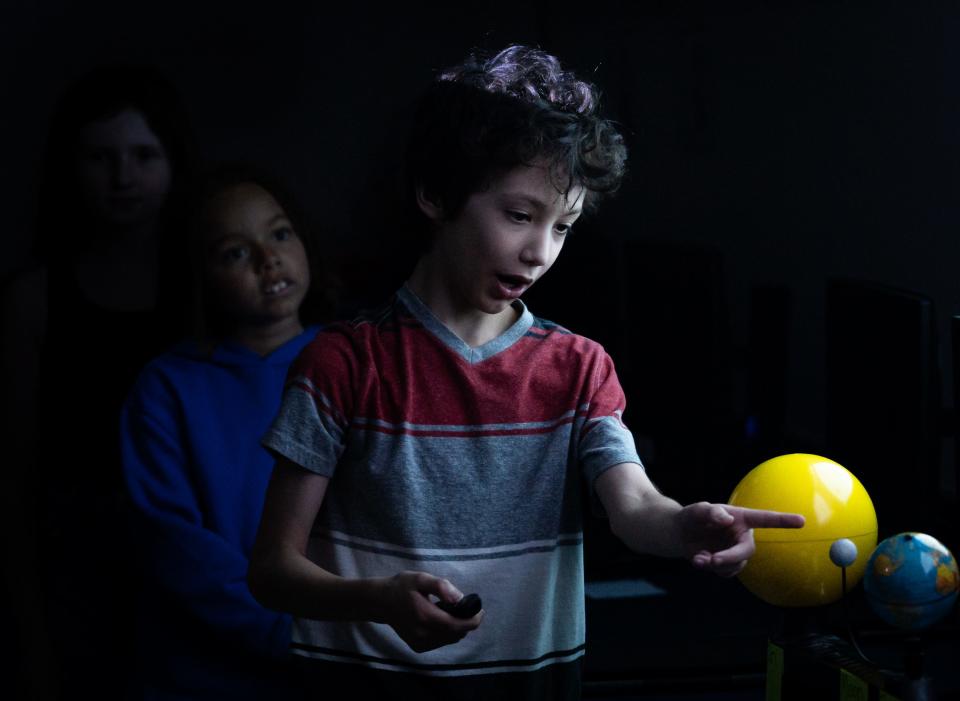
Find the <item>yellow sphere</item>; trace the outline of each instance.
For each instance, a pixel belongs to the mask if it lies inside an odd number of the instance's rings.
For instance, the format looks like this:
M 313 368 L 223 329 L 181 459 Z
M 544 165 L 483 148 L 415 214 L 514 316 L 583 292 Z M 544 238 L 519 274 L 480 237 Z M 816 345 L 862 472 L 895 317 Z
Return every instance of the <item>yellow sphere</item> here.
M 847 589 L 852 588 L 863 576 L 867 561 L 877 542 L 877 519 L 873 504 L 864 487 L 853 474 L 834 461 L 811 454 L 789 454 L 770 459 L 751 470 L 734 489 L 729 501 L 730 505 L 803 514 L 807 523 L 800 529 L 755 529 L 756 552 L 739 576 L 744 585 L 759 598 L 773 605 L 795 607 L 821 605 L 836 601 L 842 594 L 841 571 L 829 558 L 831 543 L 842 538 L 850 539 L 857 547 L 857 558 L 847 569 Z

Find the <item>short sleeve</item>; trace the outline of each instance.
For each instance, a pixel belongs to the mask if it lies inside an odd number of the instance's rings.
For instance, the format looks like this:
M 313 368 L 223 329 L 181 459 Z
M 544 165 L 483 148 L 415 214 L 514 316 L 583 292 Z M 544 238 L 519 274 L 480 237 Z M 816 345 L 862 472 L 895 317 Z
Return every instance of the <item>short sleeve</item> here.
M 578 455 L 580 465 L 588 484 L 592 485 L 598 476 L 614 465 L 627 462 L 642 465 L 632 434 L 622 420 L 625 409 L 625 397 L 615 371 L 613 361 L 606 352 L 599 350 L 592 370 L 591 389 L 585 411 L 586 415 L 579 428 Z
M 359 382 L 360 371 L 354 344 L 347 328 L 338 326 L 325 329 L 302 351 L 289 370 L 280 409 L 277 416 L 262 439 L 262 445 L 276 455 L 281 456 L 310 471 L 331 478 L 343 450 Z

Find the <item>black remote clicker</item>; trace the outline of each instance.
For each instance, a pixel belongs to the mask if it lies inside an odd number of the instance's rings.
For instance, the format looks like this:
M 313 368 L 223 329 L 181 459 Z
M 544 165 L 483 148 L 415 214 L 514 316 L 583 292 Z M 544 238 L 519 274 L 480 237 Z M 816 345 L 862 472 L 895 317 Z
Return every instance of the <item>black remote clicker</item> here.
M 455 617 L 464 619 L 473 617 L 482 609 L 482 601 L 478 594 L 473 593 L 463 596 L 457 603 L 452 603 L 441 600 L 436 602 L 437 606 L 449 614 Z

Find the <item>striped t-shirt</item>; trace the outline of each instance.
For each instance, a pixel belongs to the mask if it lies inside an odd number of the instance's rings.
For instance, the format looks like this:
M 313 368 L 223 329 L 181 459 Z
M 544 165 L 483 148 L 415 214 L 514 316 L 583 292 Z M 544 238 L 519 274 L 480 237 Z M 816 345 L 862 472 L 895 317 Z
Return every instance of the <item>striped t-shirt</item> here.
M 296 654 L 326 661 L 437 678 L 481 682 L 478 676 L 520 672 L 557 674 L 556 665 L 578 661 L 585 647 L 581 490 L 606 469 L 621 462 L 640 463 L 631 434 L 621 421 L 625 401 L 610 358 L 598 344 L 533 316 L 518 300 L 519 319 L 500 337 L 473 349 L 446 328 L 406 286 L 378 314 L 324 328 L 292 365 L 281 411 L 263 442 L 269 449 L 331 480 L 309 541 L 308 556 L 323 568 L 345 577 L 390 576 L 404 570 L 417 570 L 447 578 L 462 591 L 479 593 L 486 613 L 482 624 L 459 643 L 416 654 L 386 624 L 295 620 L 292 647 Z

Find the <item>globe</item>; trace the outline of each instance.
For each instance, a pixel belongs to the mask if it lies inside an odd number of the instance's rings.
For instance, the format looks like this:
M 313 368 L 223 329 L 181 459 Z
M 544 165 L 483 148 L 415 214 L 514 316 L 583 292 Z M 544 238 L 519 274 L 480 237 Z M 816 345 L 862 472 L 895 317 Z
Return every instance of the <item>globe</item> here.
M 847 588 L 858 583 L 866 567 L 867 556 L 877 543 L 877 519 L 873 504 L 864 487 L 852 473 L 832 460 L 812 454 L 790 454 L 776 457 L 762 463 L 749 472 L 734 489 L 729 501 L 731 505 L 803 514 L 807 522 L 801 529 L 754 529 L 756 551 L 738 577 L 746 588 L 763 600 L 776 606 L 795 607 L 823 605 L 839 599 L 843 592 L 841 569 L 831 561 L 831 548 L 838 539 L 847 539 L 852 545 L 844 543 L 842 563 L 847 564 Z
M 882 619 L 895 627 L 907 630 L 920 630 L 930 627 L 950 612 L 957 598 L 960 578 L 956 561 L 950 551 L 935 538 L 927 534 L 906 532 L 892 536 L 882 541 L 873 552 L 868 560 L 864 582 L 864 590 L 871 609 Z

